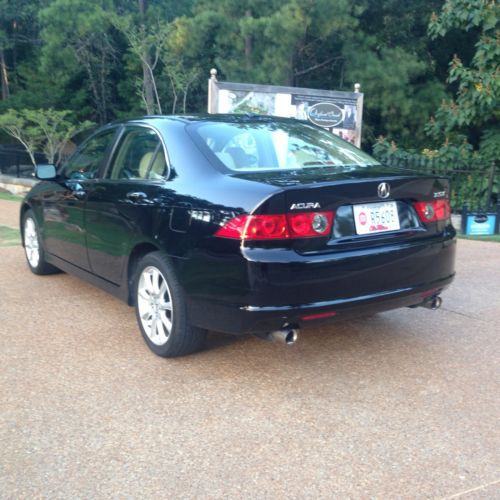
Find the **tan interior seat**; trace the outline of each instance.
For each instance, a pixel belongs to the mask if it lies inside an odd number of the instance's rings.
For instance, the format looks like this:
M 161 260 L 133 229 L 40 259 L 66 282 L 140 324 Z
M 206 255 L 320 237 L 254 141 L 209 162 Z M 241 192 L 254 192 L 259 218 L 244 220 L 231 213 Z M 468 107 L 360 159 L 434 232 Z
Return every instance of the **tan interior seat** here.
M 154 161 L 150 171 L 150 178 L 163 178 L 165 172 L 166 164 L 165 157 L 163 149 L 160 149 Z
M 149 152 L 143 155 L 139 165 L 139 177 L 143 179 L 162 179 L 165 168 L 165 158 L 164 154 L 162 150 L 160 150 L 157 155 L 150 169 L 149 168 L 154 152 Z

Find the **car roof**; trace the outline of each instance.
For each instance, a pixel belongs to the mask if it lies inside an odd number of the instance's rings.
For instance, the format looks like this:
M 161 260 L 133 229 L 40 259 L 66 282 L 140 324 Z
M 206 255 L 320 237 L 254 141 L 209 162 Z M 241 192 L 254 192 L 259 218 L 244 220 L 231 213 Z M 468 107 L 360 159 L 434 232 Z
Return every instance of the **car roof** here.
M 212 114 L 205 113 L 201 114 L 171 115 L 147 115 L 140 117 L 125 120 L 121 120 L 113 122 L 107 125 L 115 125 L 137 123 L 143 123 L 158 124 L 166 121 L 186 123 L 201 122 L 212 122 L 235 123 L 239 123 L 251 121 L 274 122 L 302 122 L 310 124 L 309 122 L 292 118 L 285 118 L 267 115 L 261 115 L 253 113 L 237 114 Z

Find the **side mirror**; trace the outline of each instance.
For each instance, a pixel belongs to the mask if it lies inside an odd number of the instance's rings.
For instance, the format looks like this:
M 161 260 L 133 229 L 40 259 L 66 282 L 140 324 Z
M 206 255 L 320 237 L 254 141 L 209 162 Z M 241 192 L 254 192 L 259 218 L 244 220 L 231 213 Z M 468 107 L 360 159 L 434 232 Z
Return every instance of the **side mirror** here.
M 35 177 L 41 180 L 48 180 L 55 179 L 57 175 L 56 169 L 54 165 L 48 164 L 40 164 L 42 165 L 37 165 L 35 168 Z

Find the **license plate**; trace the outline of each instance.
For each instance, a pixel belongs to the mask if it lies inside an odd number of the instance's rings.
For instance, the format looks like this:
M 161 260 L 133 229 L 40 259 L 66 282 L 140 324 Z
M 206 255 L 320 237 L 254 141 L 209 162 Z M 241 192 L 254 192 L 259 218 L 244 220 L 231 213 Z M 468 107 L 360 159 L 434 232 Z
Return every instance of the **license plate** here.
M 358 235 L 372 234 L 389 231 L 400 230 L 399 217 L 397 207 L 397 202 L 389 202 L 373 203 L 369 204 L 353 205 L 353 211 L 355 222 L 356 231 Z

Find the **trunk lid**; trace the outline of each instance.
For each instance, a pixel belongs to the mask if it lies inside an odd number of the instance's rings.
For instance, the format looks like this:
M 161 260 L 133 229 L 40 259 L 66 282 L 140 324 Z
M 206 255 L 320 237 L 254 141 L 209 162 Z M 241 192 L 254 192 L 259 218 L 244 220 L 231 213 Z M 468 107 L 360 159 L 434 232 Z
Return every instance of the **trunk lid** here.
M 286 243 L 300 253 L 333 251 L 343 249 L 369 247 L 430 237 L 442 232 L 450 221 L 440 221 L 423 224 L 414 208 L 413 203 L 419 201 L 429 201 L 449 198 L 449 183 L 447 179 L 438 177 L 419 175 L 407 170 L 390 170 L 380 165 L 363 167 L 312 168 L 299 170 L 247 173 L 235 175 L 238 177 L 272 185 L 281 188 L 278 192 L 259 206 L 253 213 L 258 214 L 267 214 L 278 213 L 293 214 L 308 212 L 334 212 L 333 228 L 328 236 L 320 237 L 292 239 Z M 388 222 L 383 218 L 390 215 L 394 220 Z M 362 234 L 370 226 L 373 232 Z M 361 221 L 366 221 L 367 214 L 369 221 L 364 227 Z

